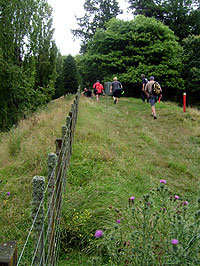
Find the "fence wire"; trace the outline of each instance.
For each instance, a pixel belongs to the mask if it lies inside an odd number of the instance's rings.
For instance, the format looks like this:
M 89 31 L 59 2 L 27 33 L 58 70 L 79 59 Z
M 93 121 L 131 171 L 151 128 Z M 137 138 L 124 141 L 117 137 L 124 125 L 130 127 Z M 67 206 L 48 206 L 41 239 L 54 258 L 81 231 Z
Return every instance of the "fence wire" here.
M 43 265 L 41 266 L 50 265 L 57 265 L 58 261 L 59 252 L 60 246 L 60 227 L 62 208 L 62 202 L 63 194 L 65 189 L 67 173 L 70 163 L 71 153 L 75 127 L 76 126 L 78 111 L 78 107 L 80 95 L 80 90 L 77 91 L 76 97 L 69 113 L 69 117 L 67 125 L 65 134 L 62 139 L 62 144 L 60 150 L 58 154 L 57 161 L 52 170 L 51 174 L 48 178 L 48 182 L 43 193 L 43 196 L 40 202 L 25 242 L 20 255 L 18 259 L 17 266 L 30 265 Z M 35 239 L 34 231 L 41 212 L 44 209 L 45 214 L 43 218 L 43 223 L 38 236 L 37 234 L 37 239 Z M 49 197 L 49 188 L 53 181 L 54 188 L 51 193 L 51 197 Z M 38 255 L 38 252 L 40 256 L 39 264 L 35 262 Z M 41 248 L 42 245 L 42 250 L 39 251 L 39 247 Z M 47 207 L 45 209 L 44 207 L 46 203 Z

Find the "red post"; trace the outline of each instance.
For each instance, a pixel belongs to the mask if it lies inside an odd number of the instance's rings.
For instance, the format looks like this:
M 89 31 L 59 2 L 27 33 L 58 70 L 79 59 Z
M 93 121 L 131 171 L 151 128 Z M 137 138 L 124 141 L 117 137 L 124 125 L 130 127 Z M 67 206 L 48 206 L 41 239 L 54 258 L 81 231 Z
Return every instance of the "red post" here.
M 183 93 L 183 112 L 187 111 L 186 110 L 186 93 Z

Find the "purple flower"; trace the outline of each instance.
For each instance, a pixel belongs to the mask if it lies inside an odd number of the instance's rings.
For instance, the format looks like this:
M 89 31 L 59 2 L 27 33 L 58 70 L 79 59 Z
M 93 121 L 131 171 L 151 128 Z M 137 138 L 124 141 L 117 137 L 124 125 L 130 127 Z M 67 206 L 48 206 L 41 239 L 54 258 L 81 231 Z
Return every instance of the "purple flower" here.
M 136 198 L 132 196 L 132 197 L 129 198 L 129 200 L 133 200 L 132 201 Z
M 165 206 L 163 209 L 163 212 L 167 211 L 166 210 Z
M 124 220 L 124 217 L 121 217 L 122 220 Z
M 166 185 L 167 181 L 163 179 L 162 179 L 161 178 L 160 183 L 165 183 Z
M 96 231 L 94 236 L 97 238 L 103 237 L 102 236 L 103 234 L 102 230 L 98 230 Z
M 117 223 L 121 223 L 121 220 L 117 220 Z
M 177 195 L 174 196 L 175 199 L 179 199 L 179 196 Z
M 11 193 L 9 192 L 7 192 L 6 195 L 10 196 Z
M 150 206 L 152 204 L 149 202 L 147 202 L 147 205 Z
M 171 242 L 173 245 L 177 245 L 178 244 L 178 240 L 176 239 L 172 239 Z
M 188 201 L 183 201 L 182 204 L 185 205 L 189 205 Z

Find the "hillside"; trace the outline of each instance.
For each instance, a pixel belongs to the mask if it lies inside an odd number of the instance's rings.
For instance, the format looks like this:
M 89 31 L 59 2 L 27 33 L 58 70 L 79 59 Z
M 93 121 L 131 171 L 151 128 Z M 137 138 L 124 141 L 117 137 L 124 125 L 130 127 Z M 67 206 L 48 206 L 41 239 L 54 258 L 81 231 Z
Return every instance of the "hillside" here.
M 98 105 L 95 100 L 82 98 L 81 101 L 71 163 L 71 169 L 68 179 L 66 198 L 64 209 L 63 230 L 63 255 L 64 261 L 62 265 L 86 265 L 91 259 L 83 256 L 83 252 L 76 254 L 79 248 L 89 254 L 94 251 L 97 244 L 94 240 L 94 234 L 97 229 L 106 229 L 116 217 L 115 209 L 122 210 L 131 196 L 138 198 L 149 192 L 150 188 L 157 186 L 160 179 L 166 179 L 170 189 L 187 200 L 192 206 L 199 194 L 200 167 L 199 163 L 200 159 L 200 111 L 188 108 L 185 114 L 181 108 L 170 102 L 161 102 L 156 104 L 158 119 L 154 120 L 151 116 L 150 104 L 144 103 L 139 99 L 129 98 L 121 98 L 118 105 L 114 105 L 110 98 L 101 99 Z M 68 241 L 72 244 L 67 245 Z
M 167 180 L 169 188 L 192 204 L 199 195 L 200 162 L 200 111 L 188 107 L 185 114 L 181 108 L 170 102 L 161 102 L 156 105 L 158 120 L 152 120 L 150 106 L 139 99 L 129 98 L 121 98 L 119 104 L 115 105 L 110 98 L 101 98 L 99 104 L 94 100 L 81 97 L 70 168 L 63 210 L 63 217 L 61 235 L 62 244 L 61 249 L 61 260 L 59 265 L 87 265 L 88 257 L 78 250 L 87 251 L 91 254 L 94 250 L 93 240 L 96 229 L 108 227 L 114 216 L 111 210 L 116 209 L 122 209 L 127 199 L 133 196 L 139 198 L 162 179 Z M 45 110 L 39 112 L 25 121 L 21 121 L 18 127 L 7 133 L 0 133 L 0 155 L 2 159 L 0 165 L 0 173 L 1 209 L 0 228 L 1 242 L 17 239 L 20 249 L 27 234 L 31 221 L 30 211 L 31 207 L 31 180 L 34 175 L 47 175 L 46 162 L 47 154 L 55 150 L 55 138 L 61 136 L 61 127 L 70 108 L 70 99 L 60 99 L 50 103 Z

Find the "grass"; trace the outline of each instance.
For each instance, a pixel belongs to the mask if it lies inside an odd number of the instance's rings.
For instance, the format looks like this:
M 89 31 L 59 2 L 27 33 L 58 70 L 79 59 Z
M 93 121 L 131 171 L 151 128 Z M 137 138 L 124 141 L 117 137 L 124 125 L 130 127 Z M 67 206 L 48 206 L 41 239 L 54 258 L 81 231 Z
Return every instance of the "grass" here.
M 18 126 L 11 129 L 10 132 L 4 133 L 0 133 L 0 181 L 0 199 L 1 203 L 0 208 L 0 242 L 6 242 L 12 240 L 18 241 L 18 245 L 19 253 L 28 233 L 28 231 L 32 223 L 31 214 L 32 186 L 32 178 L 36 175 L 41 175 L 45 176 L 47 173 L 47 157 L 49 152 L 55 152 L 55 139 L 61 136 L 61 127 L 65 122 L 65 118 L 71 107 L 71 99 L 65 99 L 63 98 L 56 101 L 52 101 L 47 107 L 39 111 L 32 116 L 25 120 L 21 120 Z M 6 192 L 11 192 L 9 197 Z
M 66 193 L 64 197 L 63 214 L 61 233 L 62 241 L 61 257 L 58 265 L 88 265 L 95 258 L 94 254 L 97 253 L 98 244 L 94 238 L 94 232 L 98 229 L 104 229 L 110 226 L 117 214 L 131 196 L 140 197 L 158 183 L 160 179 L 166 179 L 171 190 L 192 204 L 199 195 L 200 159 L 200 111 L 188 107 L 185 113 L 179 106 L 169 102 L 156 103 L 158 119 L 153 121 L 151 114 L 150 105 L 134 98 L 121 98 L 119 104 L 115 105 L 110 98 L 101 98 L 99 104 L 93 99 L 81 98 L 79 109 L 78 121 L 75 133 L 70 169 L 68 176 Z M 61 127 L 70 108 L 70 101 L 60 99 L 49 104 L 46 110 L 39 112 L 25 121 L 21 121 L 18 127 L 9 132 L 0 134 L 0 177 L 1 207 L 0 228 L 1 242 L 13 240 L 23 243 L 28 231 L 31 220 L 31 180 L 34 175 L 47 175 L 47 154 L 55 150 L 54 142 L 56 137 L 61 137 Z M 11 192 L 10 196 L 6 196 L 6 192 Z
M 113 210 L 121 210 L 130 196 L 140 197 L 158 183 L 160 179 L 166 179 L 171 190 L 183 197 L 192 204 L 199 195 L 200 159 L 199 133 L 200 125 L 200 111 L 188 107 L 185 114 L 181 108 L 173 103 L 156 103 L 158 120 L 152 120 L 150 107 L 147 103 L 143 104 L 140 99 L 122 98 L 117 106 L 109 99 L 101 99 L 99 104 L 92 100 L 83 98 L 81 102 L 71 161 L 71 166 L 68 178 L 67 191 L 65 198 L 63 226 L 63 244 L 62 261 L 63 265 L 86 265 L 92 261 L 97 245 L 94 239 L 94 234 L 97 229 L 107 229 L 117 214 L 113 215 Z M 80 257 L 80 250 L 84 251 L 83 262 L 71 256 L 76 250 Z M 90 220 L 84 219 L 81 215 L 86 209 L 90 214 Z M 85 264 L 84 259 L 87 254 L 89 256 Z M 99 265 L 106 265 L 102 261 Z M 73 222 L 67 225 L 67 221 Z

